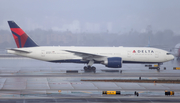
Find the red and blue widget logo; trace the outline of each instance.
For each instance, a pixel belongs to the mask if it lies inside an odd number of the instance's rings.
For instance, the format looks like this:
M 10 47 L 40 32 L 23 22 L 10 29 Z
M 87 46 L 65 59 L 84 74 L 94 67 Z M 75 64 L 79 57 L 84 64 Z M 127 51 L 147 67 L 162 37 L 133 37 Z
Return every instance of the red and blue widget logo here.
M 28 37 L 26 33 L 20 28 L 11 28 L 12 33 L 15 41 L 18 48 L 20 48 L 24 47 Z
M 18 48 L 26 47 L 30 47 L 39 46 L 30 38 L 29 38 L 27 34 L 13 21 L 8 21 L 9 25 L 13 35 L 15 41 Z

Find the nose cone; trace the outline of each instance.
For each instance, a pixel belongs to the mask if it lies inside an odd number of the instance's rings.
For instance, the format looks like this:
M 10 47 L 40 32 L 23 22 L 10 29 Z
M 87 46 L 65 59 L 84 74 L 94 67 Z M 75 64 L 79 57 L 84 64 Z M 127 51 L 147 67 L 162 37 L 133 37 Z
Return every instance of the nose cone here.
M 174 56 L 172 55 L 168 55 L 167 58 L 167 60 L 173 60 L 174 58 Z

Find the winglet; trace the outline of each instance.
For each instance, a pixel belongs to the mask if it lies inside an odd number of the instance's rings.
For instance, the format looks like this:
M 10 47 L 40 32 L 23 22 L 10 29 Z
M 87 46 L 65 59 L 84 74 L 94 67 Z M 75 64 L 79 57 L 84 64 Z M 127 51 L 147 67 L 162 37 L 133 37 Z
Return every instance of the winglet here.
M 8 21 L 9 26 L 12 33 L 15 41 L 18 48 L 29 47 L 33 47 L 38 46 L 24 31 L 13 21 Z

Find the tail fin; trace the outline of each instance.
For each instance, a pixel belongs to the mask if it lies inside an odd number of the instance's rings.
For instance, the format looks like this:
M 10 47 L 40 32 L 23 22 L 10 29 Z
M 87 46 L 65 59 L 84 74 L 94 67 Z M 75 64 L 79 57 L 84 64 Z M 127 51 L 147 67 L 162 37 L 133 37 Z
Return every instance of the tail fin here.
M 38 46 L 24 31 L 13 21 L 8 21 L 9 26 L 13 35 L 15 41 L 18 48 L 29 47 L 33 47 Z

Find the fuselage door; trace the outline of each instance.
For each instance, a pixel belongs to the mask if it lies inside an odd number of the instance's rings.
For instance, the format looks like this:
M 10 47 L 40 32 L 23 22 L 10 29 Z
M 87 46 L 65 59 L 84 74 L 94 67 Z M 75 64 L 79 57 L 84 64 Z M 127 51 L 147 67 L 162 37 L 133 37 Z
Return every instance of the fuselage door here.
M 41 50 L 41 57 L 45 57 L 45 52 L 46 54 L 45 50 Z
M 158 58 L 159 56 L 159 52 L 157 51 L 155 51 L 155 58 Z
M 127 57 L 130 58 L 131 58 L 131 51 L 127 51 Z

